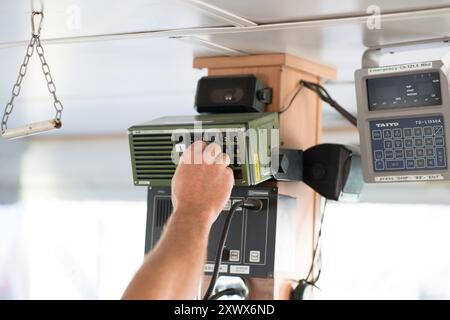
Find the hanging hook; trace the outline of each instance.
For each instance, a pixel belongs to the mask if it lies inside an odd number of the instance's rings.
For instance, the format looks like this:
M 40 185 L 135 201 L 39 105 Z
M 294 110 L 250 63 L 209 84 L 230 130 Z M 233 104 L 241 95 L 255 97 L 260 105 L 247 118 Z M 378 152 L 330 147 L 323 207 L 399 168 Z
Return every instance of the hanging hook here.
M 35 37 L 39 37 L 42 28 L 42 24 L 44 19 L 44 15 L 43 11 L 33 11 L 31 16 L 32 32 L 32 36 Z M 36 25 L 35 17 L 38 16 L 40 17 L 39 23 L 37 24 Z M 37 29 L 36 27 L 37 26 Z

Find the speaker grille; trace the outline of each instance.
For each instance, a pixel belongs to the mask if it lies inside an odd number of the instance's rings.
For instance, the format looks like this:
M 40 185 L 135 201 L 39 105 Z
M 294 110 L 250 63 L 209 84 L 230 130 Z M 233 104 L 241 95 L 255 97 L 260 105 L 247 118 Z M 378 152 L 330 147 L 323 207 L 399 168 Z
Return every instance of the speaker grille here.
M 171 199 L 169 198 L 158 198 L 156 201 L 156 219 L 155 223 L 156 227 L 160 228 L 164 226 L 168 219 L 173 209 Z
M 175 164 L 172 162 L 171 153 L 172 155 L 173 144 L 170 133 L 156 133 L 154 134 L 141 134 L 132 136 L 132 144 L 135 160 L 135 172 L 137 181 L 146 180 L 166 180 L 170 181 L 176 168 Z

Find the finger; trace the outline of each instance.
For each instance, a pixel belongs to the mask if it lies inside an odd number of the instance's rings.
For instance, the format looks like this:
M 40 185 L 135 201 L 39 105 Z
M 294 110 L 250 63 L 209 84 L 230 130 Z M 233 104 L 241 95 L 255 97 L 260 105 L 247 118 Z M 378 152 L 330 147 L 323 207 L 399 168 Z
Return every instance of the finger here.
M 190 164 L 197 163 L 201 163 L 202 159 L 202 155 L 203 151 L 207 144 L 203 141 L 196 141 L 190 145 L 183 153 L 180 159 L 180 163 Z
M 235 183 L 234 177 L 234 173 L 232 169 L 229 167 L 224 168 L 227 170 L 230 178 L 231 181 L 232 179 L 232 185 L 236 184 Z
M 229 155 L 225 153 L 221 153 L 220 155 L 216 157 L 215 162 L 217 164 L 221 164 L 227 167 L 230 165 L 231 161 Z
M 216 160 L 217 157 L 221 154 L 222 154 L 222 148 L 216 143 L 212 143 L 208 145 L 203 152 L 203 159 L 204 163 L 209 164 L 214 164 Z
M 194 164 L 202 164 L 203 162 L 203 153 L 207 145 L 204 141 L 200 140 L 196 141 L 191 145 L 193 149 L 194 159 Z

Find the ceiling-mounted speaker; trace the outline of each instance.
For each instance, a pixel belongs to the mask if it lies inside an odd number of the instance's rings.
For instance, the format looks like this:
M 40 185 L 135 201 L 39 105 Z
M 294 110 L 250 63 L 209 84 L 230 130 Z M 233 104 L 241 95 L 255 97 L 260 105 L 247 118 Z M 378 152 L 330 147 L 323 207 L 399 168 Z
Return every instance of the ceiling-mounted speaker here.
M 264 112 L 266 105 L 272 103 L 272 89 L 265 87 L 264 82 L 253 75 L 235 75 L 231 76 L 210 76 L 202 77 L 198 83 L 195 101 L 195 109 L 200 113 L 233 113 L 256 112 Z

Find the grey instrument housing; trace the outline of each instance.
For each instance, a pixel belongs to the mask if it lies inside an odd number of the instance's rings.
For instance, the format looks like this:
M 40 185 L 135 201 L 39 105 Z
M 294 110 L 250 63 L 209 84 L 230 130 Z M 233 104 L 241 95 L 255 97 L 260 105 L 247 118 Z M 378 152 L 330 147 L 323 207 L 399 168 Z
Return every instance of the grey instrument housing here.
M 413 181 L 436 180 L 446 180 L 450 179 L 450 171 L 448 163 L 448 151 L 446 145 L 450 140 L 450 110 L 449 81 L 449 63 L 445 59 L 436 61 L 413 63 L 400 65 L 369 68 L 360 69 L 355 72 L 355 81 L 357 105 L 358 125 L 362 163 L 364 181 L 369 183 L 374 182 L 390 182 Z M 372 149 L 373 138 L 369 122 L 379 120 L 396 122 L 408 119 L 434 117 L 443 117 L 443 138 L 445 142 L 442 148 L 445 148 L 445 154 L 446 166 L 441 169 L 411 169 L 407 170 L 405 165 L 404 170 L 392 171 L 375 171 L 375 164 L 374 153 Z M 370 79 L 427 73 L 433 72 L 438 72 L 440 76 L 441 103 L 438 105 L 404 107 L 376 110 L 369 110 L 367 80 Z M 380 161 L 387 161 L 383 159 Z

